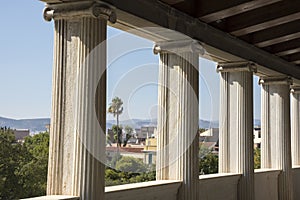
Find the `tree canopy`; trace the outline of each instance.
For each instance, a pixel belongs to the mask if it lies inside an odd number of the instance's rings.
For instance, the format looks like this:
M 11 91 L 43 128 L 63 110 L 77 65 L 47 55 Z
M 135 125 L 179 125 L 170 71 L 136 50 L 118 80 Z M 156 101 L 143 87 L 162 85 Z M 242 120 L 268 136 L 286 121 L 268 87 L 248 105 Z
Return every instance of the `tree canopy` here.
M 108 112 L 112 114 L 113 114 L 114 117 L 116 117 L 116 122 L 117 122 L 116 126 L 117 130 L 116 133 L 117 131 L 116 137 L 117 135 L 117 145 L 118 147 L 121 146 L 122 140 L 121 141 L 122 130 L 120 130 L 119 123 L 119 115 L 121 115 L 123 111 L 123 101 L 118 97 L 114 97 L 116 98 L 113 98 L 108 109 Z
M 48 166 L 48 157 L 49 137 L 49 133 L 41 133 L 34 136 L 26 137 L 24 143 L 17 143 L 12 130 L 5 128 L 1 128 L 0 131 L 0 200 L 8 200 L 31 197 L 46 195 L 47 170 Z

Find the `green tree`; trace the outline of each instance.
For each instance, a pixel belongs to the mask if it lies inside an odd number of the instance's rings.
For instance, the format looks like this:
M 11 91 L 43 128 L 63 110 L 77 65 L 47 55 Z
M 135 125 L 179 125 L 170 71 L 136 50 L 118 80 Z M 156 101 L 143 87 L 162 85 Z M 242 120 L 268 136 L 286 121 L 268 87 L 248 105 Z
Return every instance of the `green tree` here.
M 143 162 L 139 159 L 132 157 L 128 156 L 124 156 L 119 160 L 117 161 L 116 165 L 116 169 L 120 171 L 126 172 L 139 173 L 147 171 L 147 168 Z
M 132 137 L 133 129 L 133 128 L 127 125 L 126 127 L 125 125 L 125 134 L 126 136 L 123 142 L 123 146 L 124 148 L 127 144 L 128 140 Z
M 117 141 L 118 147 L 121 146 L 122 142 L 122 136 L 121 138 L 122 134 L 122 131 L 123 127 L 121 125 L 117 126 L 118 125 L 113 125 L 112 128 L 112 130 L 114 134 L 114 141 Z
M 105 171 L 105 185 L 108 186 L 125 184 L 132 183 L 150 181 L 156 180 L 156 176 L 155 165 L 147 165 L 141 162 L 141 160 L 133 157 L 125 157 L 125 156 L 117 162 L 118 167 L 116 168 L 118 169 L 114 169 L 110 167 L 107 167 Z M 125 171 L 122 170 L 127 170 Z
M 25 138 L 25 143 L 16 143 L 14 134 L 12 130 L 5 128 L 0 128 L 0 200 L 8 200 L 24 198 L 45 195 L 46 191 L 48 161 L 49 133 L 41 133 L 32 137 L 30 136 Z
M 202 174 L 209 174 L 218 173 L 218 155 L 214 154 L 213 154 L 211 150 L 205 147 L 203 146 L 205 145 L 201 145 L 199 151 L 199 173 Z
M 118 132 L 117 137 L 117 145 L 118 147 L 121 146 L 121 137 L 122 131 L 119 130 L 119 116 L 122 114 L 123 110 L 123 102 L 119 97 L 115 97 L 110 104 L 109 109 L 108 107 L 108 112 L 112 114 L 113 114 L 114 117 L 116 117 L 117 127 L 118 129 L 117 134 Z
M 37 196 L 41 196 L 46 194 L 47 175 L 48 164 L 49 146 L 49 133 L 45 132 L 46 133 L 40 133 L 35 135 L 31 137 L 26 137 L 23 145 L 24 149 L 28 152 L 29 156 L 26 155 L 27 159 L 20 168 L 20 172 L 19 172 L 25 194 L 28 197 Z
M 210 153 L 201 159 L 200 160 L 200 174 L 209 174 L 218 173 L 218 156 L 211 153 Z
M 19 169 L 21 155 L 22 151 L 21 152 L 22 147 L 20 144 L 16 143 L 14 134 L 12 130 L 7 128 L 0 128 L 0 190 L 0 200 L 6 200 L 17 199 L 21 197 L 22 187 L 19 181 L 18 171 Z
M 208 129 L 203 128 L 199 128 L 199 133 L 202 133 L 206 131 Z
M 205 156 L 211 153 L 211 150 L 204 146 L 205 145 L 200 144 L 199 147 L 199 155 L 200 159 L 204 158 Z
M 261 167 L 261 153 L 260 148 L 255 148 L 254 151 L 254 169 L 260 169 Z

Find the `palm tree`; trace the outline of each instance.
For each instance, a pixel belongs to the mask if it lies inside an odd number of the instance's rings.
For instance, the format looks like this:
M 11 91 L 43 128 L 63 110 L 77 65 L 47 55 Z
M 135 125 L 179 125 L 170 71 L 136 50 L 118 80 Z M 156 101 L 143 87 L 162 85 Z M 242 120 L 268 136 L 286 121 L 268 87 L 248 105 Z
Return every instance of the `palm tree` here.
M 122 104 L 123 106 L 123 101 L 118 97 L 116 97 L 112 99 L 112 102 L 111 102 L 109 107 L 108 110 L 109 113 L 113 114 L 114 117 L 116 117 L 117 127 L 117 145 L 118 147 L 121 146 L 121 141 L 120 137 L 121 135 L 121 131 L 119 127 L 119 115 L 122 114 L 123 110 Z

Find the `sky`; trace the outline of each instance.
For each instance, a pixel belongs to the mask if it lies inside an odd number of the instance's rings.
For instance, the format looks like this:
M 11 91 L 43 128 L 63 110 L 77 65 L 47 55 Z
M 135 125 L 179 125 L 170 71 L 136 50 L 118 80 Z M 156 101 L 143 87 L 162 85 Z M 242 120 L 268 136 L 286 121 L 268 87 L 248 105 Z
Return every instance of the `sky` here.
M 1 27 L 0 36 L 0 116 L 17 119 L 50 117 L 51 107 L 52 61 L 53 57 L 53 22 L 45 22 L 42 16 L 44 4 L 37 0 L 10 0 L 2 3 L 0 18 Z M 159 57 L 153 54 L 153 42 L 132 35 L 110 27 L 108 27 L 108 54 L 107 103 L 109 103 L 113 97 L 118 96 L 122 98 L 124 103 L 124 113 L 121 117 L 121 120 L 132 119 L 148 119 L 157 117 L 157 86 Z M 200 58 L 199 66 L 200 68 L 200 106 L 199 111 L 201 119 L 217 121 L 219 113 L 219 75 L 216 71 L 216 63 Z M 256 76 L 254 79 L 254 115 L 255 119 L 260 119 L 260 89 Z M 113 116 L 108 115 L 107 119 L 113 119 Z

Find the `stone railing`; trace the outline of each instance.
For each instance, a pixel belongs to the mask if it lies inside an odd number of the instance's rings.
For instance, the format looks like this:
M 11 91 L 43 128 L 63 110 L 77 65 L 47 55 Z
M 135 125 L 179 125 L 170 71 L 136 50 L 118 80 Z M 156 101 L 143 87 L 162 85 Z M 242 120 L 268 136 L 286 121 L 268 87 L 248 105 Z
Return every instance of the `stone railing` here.
M 105 199 L 115 200 L 113 199 L 124 200 L 140 199 L 147 200 L 164 199 L 173 200 L 177 200 L 177 194 L 178 190 L 181 185 L 181 181 L 173 181 L 154 181 L 106 187 L 105 190 Z M 219 200 L 223 199 L 230 200 L 237 200 L 238 189 L 238 185 L 241 174 L 234 174 L 227 173 L 223 174 L 219 174 L 203 175 L 199 176 L 199 182 L 200 200 Z M 255 200 L 278 200 L 278 178 L 282 170 L 264 169 L 255 170 L 254 178 L 255 192 Z M 300 166 L 295 166 L 292 171 L 293 177 L 294 195 L 294 199 L 300 199 L 300 191 L 297 187 L 300 183 Z M 28 200 L 78 200 L 81 198 L 72 196 L 48 196 L 25 199 Z
M 28 200 L 78 200 L 81 198 L 77 197 L 71 196 L 55 195 L 51 195 L 53 196 L 46 196 L 31 198 L 25 199 Z
M 201 200 L 219 200 L 223 199 L 230 200 L 237 200 L 237 188 L 238 182 L 241 176 L 240 174 L 235 174 L 226 173 L 222 174 L 218 174 L 204 175 L 199 176 L 200 181 L 199 188 Z
M 266 169 L 257 169 L 256 171 L 255 169 L 254 180 L 255 200 L 278 200 L 278 177 L 281 172 L 280 170 Z
M 161 199 L 176 200 L 177 198 L 177 192 L 182 182 L 178 181 L 149 181 L 151 182 L 147 182 L 130 184 L 116 186 L 106 187 L 105 190 L 105 198 L 113 200 L 113 199 L 124 200 L 131 200 L 135 199 L 152 200 Z
M 292 170 L 293 184 L 294 199 L 300 199 L 300 192 L 299 188 L 300 182 L 300 166 L 294 166 Z

